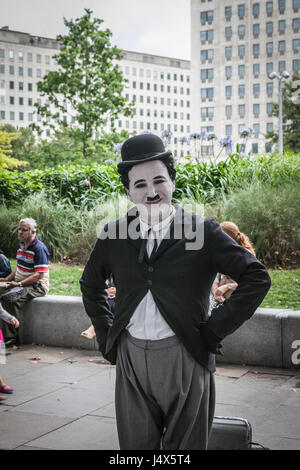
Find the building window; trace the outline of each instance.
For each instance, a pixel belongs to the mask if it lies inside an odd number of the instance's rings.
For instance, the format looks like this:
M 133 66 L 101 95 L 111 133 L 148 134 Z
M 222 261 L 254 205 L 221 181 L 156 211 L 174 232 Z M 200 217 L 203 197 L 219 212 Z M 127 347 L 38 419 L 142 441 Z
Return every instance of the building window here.
M 23 82 L 19 82 L 19 90 L 22 91 L 23 91 L 24 87 Z
M 18 67 L 18 72 L 19 76 L 23 76 L 23 67 Z
M 239 39 L 244 39 L 245 35 L 246 28 L 245 25 L 239 25 L 238 28 L 238 33 Z
M 295 53 L 299 53 L 300 49 L 300 39 L 294 39 L 292 43 L 293 52 Z
M 271 116 L 273 111 L 273 103 L 267 103 L 266 106 L 266 111 L 269 116 Z
M 278 7 L 280 14 L 283 14 L 285 11 L 286 6 L 285 5 L 285 0 L 278 0 Z
M 28 68 L 27 73 L 29 77 L 32 77 L 32 68 Z
M 37 68 L 36 71 L 36 77 L 40 78 L 41 76 L 41 69 Z
M 267 82 L 266 84 L 266 88 L 267 96 L 270 97 L 272 96 L 273 92 L 273 82 Z
M 200 34 L 200 38 L 202 43 L 204 43 L 208 41 L 211 42 L 213 41 L 213 30 L 209 30 L 205 31 L 201 31 Z M 174 80 L 177 80 L 177 76 L 175 73 L 174 78 Z
M 227 119 L 231 118 L 232 114 L 232 106 L 230 105 L 226 105 L 225 108 L 225 114 Z
M 241 65 L 239 65 L 238 68 L 238 72 L 239 78 L 244 78 L 245 74 L 245 65 L 243 64 Z
M 32 106 L 32 98 L 28 98 L 28 105 L 31 106 Z
M 5 105 L 5 96 L 1 95 L 0 96 L 0 105 Z
M 258 58 L 259 56 L 260 49 L 260 45 L 258 44 L 253 44 L 253 54 L 254 58 Z
M 260 29 L 260 25 L 258 24 L 253 24 L 253 36 L 254 38 L 258 38 L 259 37 Z
M 200 13 L 200 20 L 202 25 L 206 23 L 211 24 L 213 20 L 213 11 L 205 11 Z
M 14 59 L 14 51 L 13 50 L 9 50 L 9 59 Z
M 256 79 L 259 75 L 260 71 L 260 64 L 258 63 L 254 64 L 253 65 L 253 75 Z
M 231 60 L 232 56 L 232 48 L 231 46 L 229 47 L 225 47 L 225 54 L 226 60 Z
M 284 41 L 279 41 L 278 44 L 278 50 L 281 56 L 282 55 L 285 53 L 286 47 L 286 42 Z
M 279 61 L 278 66 L 278 68 L 279 72 L 283 72 L 286 68 L 286 62 L 284 61 Z
M 1 119 L 5 119 L 5 111 L 0 111 L 0 117 Z
M 0 49 L 0 58 L 4 58 L 5 56 L 5 50 L 4 49 Z
M 260 130 L 260 126 L 259 123 L 255 123 L 254 125 L 253 123 L 254 136 L 257 138 L 259 135 Z
M 292 63 L 292 67 L 294 72 L 299 72 L 300 70 L 300 60 L 298 59 L 294 59 Z
M 259 103 L 255 103 L 254 105 L 253 103 L 253 113 L 255 117 L 258 117 L 260 112 L 260 107 Z
M 37 54 L 36 57 L 36 59 L 37 63 L 41 63 L 41 54 Z
M 266 72 L 268 76 L 269 76 L 269 75 L 273 70 L 273 63 L 267 63 L 266 66 Z
M 28 62 L 32 62 L 32 53 L 30 52 L 28 53 L 27 54 L 27 60 Z
M 201 97 L 202 101 L 206 101 L 204 100 L 209 99 L 211 101 L 212 101 L 214 94 L 214 89 L 212 88 L 202 88 L 201 91 Z
M 202 120 L 206 120 L 206 118 L 207 118 L 211 120 L 213 119 L 214 112 L 214 108 L 210 107 L 204 107 L 206 108 L 201 108 L 201 118 Z M 187 114 L 186 116 L 188 120 L 189 118 L 190 114 Z
M 260 85 L 259 83 L 255 83 L 254 85 L 253 83 L 253 95 L 255 98 L 259 97 L 260 91 Z
M 225 128 L 225 132 L 226 136 L 231 136 L 232 134 L 232 125 L 226 125 Z
M 10 111 L 10 120 L 14 120 L 15 116 L 15 113 L 12 111 Z
M 214 50 L 212 49 L 208 49 L 210 50 L 201 50 L 200 55 L 201 53 L 201 60 L 203 64 L 207 60 L 211 62 L 213 59 Z
M 14 105 L 14 97 L 12 96 L 10 96 L 10 99 L 9 104 Z
M 267 153 L 271 153 L 272 151 L 272 143 L 266 143 L 265 146 L 265 152 Z
M 5 73 L 5 65 L 4 64 L 0 64 L 0 73 Z
M 238 108 L 239 113 L 239 117 L 242 118 L 245 116 L 245 105 L 243 104 L 241 105 L 239 105 Z
M 294 18 L 292 24 L 294 34 L 295 33 L 299 32 L 300 26 L 300 18 Z
M 14 81 L 10 81 L 9 83 L 9 87 L 10 89 L 14 89 Z
M 227 40 L 231 40 L 232 34 L 232 29 L 230 25 L 229 27 L 225 27 L 225 39 Z
M 229 5 L 228 7 L 225 7 L 225 17 L 228 22 L 231 18 L 232 14 L 232 9 Z
M 202 81 L 206 81 L 207 80 L 212 81 L 213 79 L 214 74 L 213 73 L 213 69 L 201 69 L 201 79 Z
M 253 17 L 256 18 L 260 17 L 259 16 L 259 3 L 254 3 L 252 9 L 253 13 Z
M 245 15 L 245 6 L 243 3 L 242 5 L 238 5 L 238 13 L 239 19 L 243 19 Z
M 245 45 L 239 45 L 238 48 L 238 55 L 240 59 L 243 59 L 245 55 Z
M 298 12 L 300 7 L 300 0 L 293 0 L 293 8 L 294 12 Z
M 14 66 L 10 65 L 9 67 L 9 71 L 10 75 L 14 75 Z
M 23 62 L 23 52 L 18 52 L 18 58 L 20 62 Z
M 266 32 L 268 37 L 271 37 L 273 34 L 273 22 L 269 22 L 267 23 L 266 24 Z
M 285 32 L 286 27 L 286 23 L 285 20 L 281 20 L 278 22 L 278 26 L 279 34 L 284 34 Z
M 225 86 L 225 95 L 227 99 L 231 98 L 232 96 L 232 86 Z
M 266 10 L 267 16 L 272 16 L 273 12 L 273 1 L 267 1 L 266 4 Z
M 258 152 L 258 143 L 252 143 L 252 152 L 253 154 L 257 154 Z
M 245 94 L 245 85 L 241 84 L 243 85 L 239 85 L 238 91 L 239 95 L 240 98 L 244 98 Z
M 273 53 L 273 42 L 269 42 L 267 43 L 266 44 L 266 52 L 268 57 L 271 57 Z
M 273 132 L 273 123 L 271 122 L 269 123 L 267 123 L 266 126 L 266 132 Z
M 227 66 L 226 65 L 225 70 L 226 79 L 230 79 L 232 75 L 232 66 Z
M 19 105 L 23 105 L 24 103 L 24 98 L 23 97 L 19 97 Z

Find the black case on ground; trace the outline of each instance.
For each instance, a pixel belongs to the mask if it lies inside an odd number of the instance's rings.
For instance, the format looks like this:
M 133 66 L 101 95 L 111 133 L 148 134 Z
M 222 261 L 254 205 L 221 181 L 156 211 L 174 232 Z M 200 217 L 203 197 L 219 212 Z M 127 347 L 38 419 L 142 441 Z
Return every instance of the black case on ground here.
M 214 419 L 211 433 L 208 445 L 208 450 L 250 450 L 252 441 L 252 429 L 250 424 L 247 419 L 236 417 L 215 416 Z

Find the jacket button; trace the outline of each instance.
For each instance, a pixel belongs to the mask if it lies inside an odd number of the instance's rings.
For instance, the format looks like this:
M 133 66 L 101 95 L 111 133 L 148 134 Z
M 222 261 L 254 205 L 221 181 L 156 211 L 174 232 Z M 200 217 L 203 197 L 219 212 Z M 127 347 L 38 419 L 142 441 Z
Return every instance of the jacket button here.
M 148 266 L 148 272 L 153 272 L 154 270 L 155 269 L 151 266 Z
M 147 284 L 148 286 L 152 286 L 152 280 L 147 280 Z

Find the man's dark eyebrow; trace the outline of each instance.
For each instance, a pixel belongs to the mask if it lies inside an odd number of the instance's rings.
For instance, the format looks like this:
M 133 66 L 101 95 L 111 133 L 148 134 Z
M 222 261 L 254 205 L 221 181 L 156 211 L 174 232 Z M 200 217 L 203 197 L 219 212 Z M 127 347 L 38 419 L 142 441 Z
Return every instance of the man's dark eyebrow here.
M 142 182 L 146 182 L 145 181 L 144 179 L 142 179 L 135 181 L 134 184 L 135 185 Z
M 136 185 L 140 183 L 145 182 L 145 179 L 140 179 L 136 181 L 135 180 L 134 185 Z M 157 175 L 159 176 L 155 176 L 153 179 L 153 180 L 162 179 L 162 178 L 165 179 L 165 176 Z
M 157 176 L 153 178 L 154 180 L 157 179 L 161 179 L 161 178 L 165 179 L 166 177 L 162 175 L 163 176 L 160 175 L 158 176 Z

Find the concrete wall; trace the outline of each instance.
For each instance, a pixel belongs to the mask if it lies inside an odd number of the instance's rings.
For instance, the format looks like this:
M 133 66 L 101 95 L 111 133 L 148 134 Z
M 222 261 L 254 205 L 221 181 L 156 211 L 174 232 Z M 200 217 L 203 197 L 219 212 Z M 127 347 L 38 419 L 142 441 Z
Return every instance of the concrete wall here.
M 223 356 L 217 356 L 217 363 L 225 363 L 255 365 L 284 368 L 300 368 L 300 311 L 259 308 L 250 320 L 246 322 L 235 332 L 223 340 Z M 41 298 L 33 299 L 22 309 L 19 335 L 22 343 L 28 344 L 32 343 L 43 344 L 48 346 L 71 347 L 98 350 L 97 340 L 87 340 L 79 335 L 91 324 L 83 306 L 81 297 L 47 296 Z

